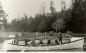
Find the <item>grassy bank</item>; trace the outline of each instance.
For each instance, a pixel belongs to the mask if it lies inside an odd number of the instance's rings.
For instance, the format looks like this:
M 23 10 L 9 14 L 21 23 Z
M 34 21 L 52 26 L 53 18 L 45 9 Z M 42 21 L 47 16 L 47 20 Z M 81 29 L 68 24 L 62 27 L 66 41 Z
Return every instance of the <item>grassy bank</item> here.
M 33 33 L 25 32 L 25 35 L 23 35 L 27 38 L 31 38 L 30 37 L 34 39 L 37 38 L 41 39 L 45 37 L 52 37 L 50 35 L 52 34 L 48 33 Z M 0 35 L 1 39 L 0 37 L 1 42 L 5 40 L 10 39 L 9 36 L 9 35 L 13 35 L 21 33 L 19 32 L 1 32 Z M 72 33 L 71 36 L 74 37 L 84 37 L 86 42 L 86 34 L 84 33 Z M 53 37 L 55 37 L 59 36 L 59 33 L 53 33 Z M 67 33 L 62 33 L 64 35 Z M 1 36 L 5 35 L 4 36 L 4 37 Z M 7 39 L 7 37 L 8 37 L 8 38 Z

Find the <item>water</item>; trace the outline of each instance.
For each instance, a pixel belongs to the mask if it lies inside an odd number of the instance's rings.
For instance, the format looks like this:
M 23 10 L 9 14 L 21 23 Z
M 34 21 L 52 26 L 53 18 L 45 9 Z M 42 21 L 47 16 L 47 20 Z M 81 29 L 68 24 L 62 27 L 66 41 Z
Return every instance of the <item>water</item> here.
M 85 52 L 86 51 L 86 48 L 79 48 L 79 49 L 64 49 L 64 50 L 52 50 L 48 52 L 55 51 L 55 52 Z M 32 52 L 32 51 L 28 51 L 27 49 L 26 51 L 23 52 Z M 37 51 L 35 51 L 36 53 Z M 33 51 L 34 52 L 34 51 Z

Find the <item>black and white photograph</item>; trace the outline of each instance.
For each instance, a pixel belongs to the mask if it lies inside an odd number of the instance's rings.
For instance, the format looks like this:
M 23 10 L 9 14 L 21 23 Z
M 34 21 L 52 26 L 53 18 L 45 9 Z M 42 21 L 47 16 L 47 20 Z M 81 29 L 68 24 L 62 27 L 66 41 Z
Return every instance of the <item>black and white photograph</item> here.
M 0 52 L 35 52 L 33 51 L 38 52 L 40 51 L 45 52 L 45 51 L 52 52 L 52 51 L 59 52 L 85 52 L 86 50 L 86 0 L 0 0 Z

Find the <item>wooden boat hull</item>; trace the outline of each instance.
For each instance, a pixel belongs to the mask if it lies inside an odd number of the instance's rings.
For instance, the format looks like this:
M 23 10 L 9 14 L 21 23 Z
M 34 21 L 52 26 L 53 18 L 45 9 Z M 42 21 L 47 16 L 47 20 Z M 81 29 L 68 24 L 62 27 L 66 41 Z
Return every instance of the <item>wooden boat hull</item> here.
M 79 48 L 83 48 L 84 38 L 82 37 L 75 37 L 76 40 L 71 40 L 71 42 L 70 43 L 66 43 L 61 45 L 47 46 L 23 46 L 13 45 L 8 42 L 11 42 L 13 40 L 8 40 L 4 42 L 3 51 L 12 50 L 40 50 L 38 51 L 43 50 L 55 50 L 62 49 L 66 49 Z M 72 39 L 74 39 L 73 37 Z

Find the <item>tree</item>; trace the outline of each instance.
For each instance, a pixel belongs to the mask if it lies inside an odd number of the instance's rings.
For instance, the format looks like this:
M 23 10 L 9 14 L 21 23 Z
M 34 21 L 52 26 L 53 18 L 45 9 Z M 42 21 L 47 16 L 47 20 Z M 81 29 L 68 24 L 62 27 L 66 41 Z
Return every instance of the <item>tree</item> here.
M 50 12 L 52 13 L 48 14 L 47 13 L 42 15 L 41 16 L 42 20 L 43 19 L 39 25 L 37 29 L 37 31 L 42 32 L 48 32 L 52 30 L 53 30 L 51 24 L 52 26 L 52 23 L 56 20 L 57 16 L 57 13 L 54 7 L 54 2 L 51 0 L 50 3 Z
M 86 24 L 85 25 L 86 22 L 85 21 L 86 17 L 85 19 L 86 15 L 85 17 L 86 13 L 86 0 L 74 0 L 73 2 L 73 6 L 72 10 L 71 19 L 69 22 L 70 22 L 69 25 L 69 30 L 73 31 L 74 32 L 85 32 L 83 31 Z M 86 33 L 86 30 L 85 31 Z
M 57 32 L 61 32 L 65 27 L 64 23 L 65 23 L 63 19 L 57 19 L 57 21 L 53 24 L 52 29 L 53 27 L 56 31 Z
M 56 15 L 54 14 L 54 16 L 56 16 L 56 19 L 54 21 L 52 25 L 52 28 L 55 29 L 56 32 L 61 32 L 65 28 L 65 22 L 67 21 L 65 19 L 66 18 L 66 14 L 65 14 L 67 12 L 65 11 L 65 6 L 64 7 L 62 6 L 62 11 L 60 13 L 58 13 Z M 64 5 L 62 0 L 62 5 Z M 57 15 L 57 16 L 56 16 Z
M 56 13 L 56 9 L 55 9 L 53 0 L 51 0 L 50 3 L 50 7 L 51 15 L 55 15 L 53 14 Z
M 22 19 L 17 20 L 19 19 L 15 19 L 11 22 L 10 27 L 11 25 L 11 30 L 13 31 L 20 32 L 24 31 L 25 32 L 30 32 L 31 31 L 30 27 L 31 21 L 32 23 L 34 19 L 31 17 L 28 18 L 26 14 L 25 13 L 24 17 L 18 17 Z

